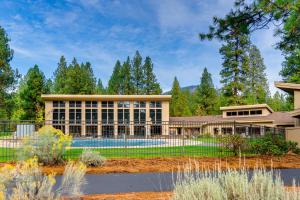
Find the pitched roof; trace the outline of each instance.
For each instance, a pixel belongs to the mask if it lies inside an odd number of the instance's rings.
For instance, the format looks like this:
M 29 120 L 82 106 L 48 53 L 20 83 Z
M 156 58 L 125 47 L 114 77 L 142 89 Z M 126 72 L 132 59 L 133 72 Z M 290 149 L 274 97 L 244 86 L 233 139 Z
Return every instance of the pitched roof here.
M 294 118 L 287 112 L 274 112 L 266 116 L 262 116 L 236 117 L 231 117 L 223 118 L 222 115 L 202 116 L 181 117 L 170 117 L 170 122 L 221 122 L 225 122 L 232 121 L 248 123 L 263 122 L 269 122 L 278 125 L 294 125 Z
M 294 91 L 295 90 L 300 90 L 300 84 L 291 83 L 279 82 L 275 82 L 275 87 L 276 87 L 290 93 Z

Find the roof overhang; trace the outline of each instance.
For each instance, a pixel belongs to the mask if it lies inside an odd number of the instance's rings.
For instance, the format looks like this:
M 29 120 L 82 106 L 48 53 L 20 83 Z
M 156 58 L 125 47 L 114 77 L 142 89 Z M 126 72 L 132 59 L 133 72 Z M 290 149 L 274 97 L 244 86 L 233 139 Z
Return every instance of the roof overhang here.
M 220 110 L 222 111 L 237 110 L 252 109 L 266 108 L 267 109 L 272 113 L 274 112 L 272 108 L 271 108 L 266 104 L 256 104 L 254 105 L 245 105 L 233 106 L 221 107 Z
M 288 113 L 293 117 L 300 118 L 300 109 L 297 109 L 295 110 Z
M 44 94 L 40 97 L 45 101 L 65 100 L 72 100 L 87 101 L 92 100 L 96 101 L 107 100 L 129 100 L 143 100 L 148 101 L 155 100 L 166 101 L 170 101 L 171 99 L 171 95 L 78 95 L 60 94 Z
M 284 91 L 289 93 L 293 93 L 296 90 L 300 90 L 300 84 L 291 83 L 279 82 L 275 82 L 274 84 L 276 85 L 274 86 Z

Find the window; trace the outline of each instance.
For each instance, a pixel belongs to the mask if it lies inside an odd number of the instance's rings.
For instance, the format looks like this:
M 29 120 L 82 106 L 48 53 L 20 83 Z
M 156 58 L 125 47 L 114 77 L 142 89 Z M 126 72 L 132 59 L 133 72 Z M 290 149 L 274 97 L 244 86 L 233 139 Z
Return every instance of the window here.
M 145 108 L 146 106 L 146 102 L 142 101 L 135 101 L 134 104 L 134 108 Z
M 98 118 L 98 112 L 97 114 L 98 110 L 96 109 L 86 109 L 85 116 L 86 124 L 97 124 Z
M 226 112 L 227 116 L 237 116 L 237 112 Z
M 118 104 L 118 108 L 129 108 L 130 106 L 130 102 L 128 101 L 119 101 Z
M 224 127 L 226 128 L 221 128 L 222 135 L 223 134 L 232 134 L 233 130 L 231 127 Z
M 107 123 L 112 124 L 114 123 L 114 110 L 112 109 L 102 109 L 102 123 L 105 124 L 109 124 Z
M 84 105 L 88 108 L 92 108 L 90 107 L 94 108 L 97 108 L 97 104 L 98 106 L 97 101 L 86 101 L 86 105 Z
M 162 113 L 161 109 L 150 109 L 150 117 L 151 121 L 153 124 L 160 123 L 161 123 L 162 119 L 162 115 L 161 111 Z
M 159 101 L 151 101 L 150 104 L 150 108 L 161 108 L 161 102 Z
M 56 108 L 65 107 L 65 101 L 53 101 L 53 107 Z
M 245 116 L 249 115 L 249 111 L 238 111 L 238 115 L 241 116 Z
M 81 115 L 81 109 L 70 109 L 69 112 L 69 116 L 70 124 L 81 124 L 81 118 L 82 120 Z
M 130 116 L 129 109 L 118 109 L 118 122 L 119 124 L 128 123 L 130 122 Z
M 70 101 L 69 104 L 70 108 L 80 108 L 81 106 L 81 101 Z
M 53 112 L 53 123 L 55 124 L 64 123 L 65 119 L 65 109 L 54 109 Z
M 146 110 L 144 109 L 134 109 L 134 123 L 136 124 L 145 123 L 146 121 Z
M 262 114 L 262 110 L 251 110 L 250 113 L 250 115 L 261 115 Z
M 112 101 L 102 101 L 102 108 L 113 108 L 114 106 L 114 102 Z

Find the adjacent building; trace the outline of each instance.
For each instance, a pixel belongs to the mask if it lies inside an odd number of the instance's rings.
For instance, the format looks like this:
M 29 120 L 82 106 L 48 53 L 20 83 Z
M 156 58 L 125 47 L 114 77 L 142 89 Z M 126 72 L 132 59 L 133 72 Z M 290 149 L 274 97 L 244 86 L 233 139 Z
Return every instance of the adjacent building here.
M 221 107 L 220 109 L 222 113 L 221 115 L 182 117 L 170 117 L 170 128 L 173 134 L 181 134 L 182 132 L 196 134 L 208 134 L 212 135 L 229 134 L 257 135 L 261 135 L 268 131 L 273 131 L 272 128 L 279 128 L 294 127 L 294 121 L 288 112 L 275 112 L 266 104 L 258 104 L 254 105 L 247 105 L 235 106 Z

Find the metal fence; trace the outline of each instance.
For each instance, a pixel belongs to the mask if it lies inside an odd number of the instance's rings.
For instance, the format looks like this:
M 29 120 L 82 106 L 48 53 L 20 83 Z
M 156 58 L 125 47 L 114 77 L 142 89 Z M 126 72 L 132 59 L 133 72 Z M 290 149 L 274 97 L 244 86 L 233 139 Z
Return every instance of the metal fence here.
M 234 121 L 208 122 L 184 122 L 180 121 L 174 122 L 160 122 L 156 123 L 148 122 L 134 122 L 122 123 L 114 122 L 110 123 L 77 121 L 45 121 L 41 122 L 23 121 L 0 121 L 0 162 L 13 161 L 18 160 L 18 152 L 20 152 L 24 139 L 32 141 L 33 146 L 39 141 L 38 132 L 39 128 L 45 125 L 50 125 L 72 136 L 72 143 L 63 154 L 66 159 L 75 159 L 79 157 L 84 149 L 91 149 L 99 152 L 104 156 L 109 158 L 132 157 L 162 157 L 166 156 L 217 157 L 231 156 L 234 155 L 233 151 L 222 143 L 222 139 L 227 135 L 237 134 L 242 136 L 247 141 L 255 140 L 266 134 L 279 135 L 285 140 L 285 130 L 282 128 L 277 128 L 250 124 L 238 123 Z M 243 155 L 253 155 L 253 153 L 248 151 L 243 151 Z

